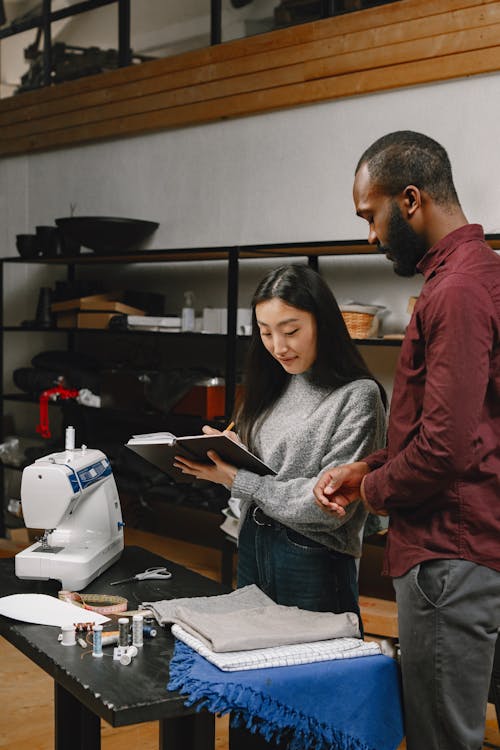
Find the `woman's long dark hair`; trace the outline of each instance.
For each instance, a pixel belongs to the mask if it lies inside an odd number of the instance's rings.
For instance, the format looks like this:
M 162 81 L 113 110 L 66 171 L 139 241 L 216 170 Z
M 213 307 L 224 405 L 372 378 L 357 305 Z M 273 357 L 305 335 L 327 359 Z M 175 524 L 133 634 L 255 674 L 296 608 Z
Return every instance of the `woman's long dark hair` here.
M 358 379 L 366 378 L 374 380 L 378 385 L 384 405 L 387 401 L 385 392 L 368 368 L 350 336 L 335 298 L 328 285 L 318 273 L 305 265 L 292 264 L 280 267 L 269 272 L 259 284 L 252 299 L 252 333 L 246 359 L 244 386 L 244 397 L 237 415 L 238 432 L 242 441 L 252 448 L 252 428 L 277 400 L 284 391 L 290 376 L 265 348 L 261 339 L 255 309 L 258 303 L 277 297 L 290 306 L 312 313 L 317 324 L 317 357 L 310 371 L 311 382 L 321 387 L 336 388 Z

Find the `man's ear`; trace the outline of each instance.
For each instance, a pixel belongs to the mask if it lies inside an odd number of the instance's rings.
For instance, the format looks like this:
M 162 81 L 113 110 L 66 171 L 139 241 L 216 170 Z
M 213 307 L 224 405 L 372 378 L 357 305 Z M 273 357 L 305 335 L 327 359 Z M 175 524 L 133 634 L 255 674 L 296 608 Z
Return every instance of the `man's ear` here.
M 408 185 L 403 192 L 403 207 L 407 218 L 410 219 L 414 216 L 416 212 L 422 205 L 422 196 L 419 188 L 413 185 Z

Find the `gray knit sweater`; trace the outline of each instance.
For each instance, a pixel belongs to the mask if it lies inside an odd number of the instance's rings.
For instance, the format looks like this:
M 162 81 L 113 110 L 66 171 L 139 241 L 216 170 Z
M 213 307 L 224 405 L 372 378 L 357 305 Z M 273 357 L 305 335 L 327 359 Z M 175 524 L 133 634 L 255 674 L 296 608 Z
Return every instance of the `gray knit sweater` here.
M 371 379 L 356 380 L 335 390 L 320 388 L 310 383 L 306 374 L 291 376 L 285 392 L 259 426 L 256 442 L 256 453 L 277 472 L 276 476 L 260 476 L 245 470 L 238 470 L 232 488 L 232 495 L 240 500 L 242 522 L 251 503 L 255 502 L 266 514 L 290 528 L 332 549 L 359 557 L 361 553 L 361 534 L 367 515 L 360 502 L 352 503 L 342 519 L 323 512 L 314 502 L 313 489 L 319 475 L 327 468 L 359 460 L 385 444 L 386 418 L 378 387 Z

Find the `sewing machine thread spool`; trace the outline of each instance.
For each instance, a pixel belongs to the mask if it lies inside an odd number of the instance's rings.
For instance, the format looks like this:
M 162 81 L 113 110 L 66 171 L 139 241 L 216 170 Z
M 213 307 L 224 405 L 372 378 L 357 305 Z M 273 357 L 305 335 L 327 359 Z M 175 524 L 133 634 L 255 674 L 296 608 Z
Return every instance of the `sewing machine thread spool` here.
M 127 647 L 129 644 L 129 618 L 123 617 L 118 619 L 119 631 L 119 647 Z
M 72 625 L 65 625 L 67 626 L 62 626 L 61 631 L 61 639 L 60 641 L 63 646 L 72 646 L 76 645 L 75 627 Z
M 129 665 L 131 662 L 133 657 L 137 656 L 138 651 L 135 646 L 131 646 L 121 651 L 119 658 L 120 664 L 125 665 Z
M 65 433 L 65 450 L 75 450 L 75 428 L 72 426 L 67 426 Z
M 132 620 L 132 642 L 133 646 L 138 647 L 143 647 L 143 616 L 140 614 L 134 614 Z
M 93 656 L 99 658 L 103 656 L 102 645 L 102 625 L 95 624 L 93 628 Z
M 156 637 L 157 633 L 157 629 L 153 626 L 148 624 L 144 624 L 143 629 L 143 637 L 146 638 L 152 638 Z
M 126 652 L 121 655 L 119 660 L 121 665 L 128 665 L 131 663 L 132 659 L 131 655 Z

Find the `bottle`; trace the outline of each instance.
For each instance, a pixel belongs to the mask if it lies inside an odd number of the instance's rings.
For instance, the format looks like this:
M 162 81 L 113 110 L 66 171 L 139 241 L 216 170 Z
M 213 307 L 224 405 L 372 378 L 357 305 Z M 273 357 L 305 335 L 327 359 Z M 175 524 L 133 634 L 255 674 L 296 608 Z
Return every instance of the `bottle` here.
M 181 328 L 183 332 L 190 331 L 194 331 L 195 327 L 194 293 L 191 291 L 186 291 L 184 294 L 184 302 L 181 317 Z

